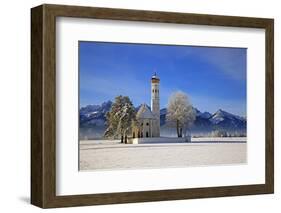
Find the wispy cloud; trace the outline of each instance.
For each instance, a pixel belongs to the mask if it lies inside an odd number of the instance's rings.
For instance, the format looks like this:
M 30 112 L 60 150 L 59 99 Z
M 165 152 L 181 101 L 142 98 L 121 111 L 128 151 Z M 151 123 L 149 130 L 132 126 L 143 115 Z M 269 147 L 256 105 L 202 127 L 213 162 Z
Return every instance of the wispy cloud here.
M 205 62 L 209 63 L 218 68 L 217 71 L 219 71 L 230 78 L 237 80 L 245 80 L 246 78 L 246 51 L 248 51 L 244 48 L 218 48 L 204 47 L 204 52 L 203 50 L 199 48 L 193 47 L 186 52 L 189 55 L 193 54 L 192 55 L 197 57 L 201 60 Z
M 90 70 L 87 70 L 90 68 L 84 68 L 79 72 L 84 73 L 80 77 L 80 90 L 82 94 L 87 92 L 87 95 L 81 97 L 81 102 L 83 105 L 88 104 L 99 104 L 103 102 L 103 101 L 112 100 L 119 95 L 129 96 L 135 104 L 142 103 L 144 98 L 150 95 L 150 89 L 149 80 L 145 85 L 142 79 L 138 79 L 137 73 L 129 71 L 133 69 L 129 64 L 113 64 L 109 63 L 105 66 L 92 66 Z

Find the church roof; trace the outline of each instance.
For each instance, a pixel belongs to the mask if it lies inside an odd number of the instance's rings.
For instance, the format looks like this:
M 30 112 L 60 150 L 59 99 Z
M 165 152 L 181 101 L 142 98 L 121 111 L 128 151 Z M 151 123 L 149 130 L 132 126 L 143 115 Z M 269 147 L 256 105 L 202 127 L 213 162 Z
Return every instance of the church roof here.
M 155 117 L 153 113 L 151 111 L 146 104 L 142 104 L 138 111 L 136 116 L 137 118 L 146 119 L 155 119 Z
M 154 83 L 159 83 L 160 81 L 159 77 L 156 75 L 156 72 L 151 78 L 151 82 Z
M 153 74 L 152 79 L 155 79 L 160 80 L 158 76 L 157 76 L 155 72 L 154 75 Z

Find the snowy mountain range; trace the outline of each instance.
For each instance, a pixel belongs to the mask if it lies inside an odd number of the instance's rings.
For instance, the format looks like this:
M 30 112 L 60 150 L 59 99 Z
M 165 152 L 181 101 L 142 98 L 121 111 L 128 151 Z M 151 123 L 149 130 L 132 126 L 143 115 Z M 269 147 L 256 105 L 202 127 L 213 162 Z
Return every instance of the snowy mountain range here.
M 230 132 L 240 132 L 245 133 L 246 131 L 247 122 L 246 118 L 235 115 L 220 109 L 216 113 L 212 114 L 208 112 L 202 112 L 195 108 L 194 109 L 196 112 L 196 118 L 191 128 L 191 131 L 196 132 L 210 132 L 214 130 L 222 130 Z M 112 103 L 110 100 L 99 105 L 90 105 L 80 108 L 80 128 L 93 128 L 100 129 L 102 132 L 106 127 L 106 113 L 110 110 Z M 167 108 L 160 109 L 160 121 L 161 129 L 169 128 L 166 121 Z M 136 111 L 137 109 L 140 107 L 136 107 Z

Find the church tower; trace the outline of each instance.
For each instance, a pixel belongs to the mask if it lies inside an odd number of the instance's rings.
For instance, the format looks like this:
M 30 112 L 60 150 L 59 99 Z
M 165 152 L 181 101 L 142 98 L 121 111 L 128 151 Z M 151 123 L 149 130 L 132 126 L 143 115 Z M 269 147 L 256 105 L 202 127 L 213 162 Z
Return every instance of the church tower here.
M 156 74 L 156 73 L 152 76 L 151 81 L 151 110 L 153 114 L 154 114 L 157 119 L 156 118 L 156 122 L 154 126 L 154 131 L 153 137 L 160 137 L 160 103 L 159 90 L 159 86 L 160 80 Z

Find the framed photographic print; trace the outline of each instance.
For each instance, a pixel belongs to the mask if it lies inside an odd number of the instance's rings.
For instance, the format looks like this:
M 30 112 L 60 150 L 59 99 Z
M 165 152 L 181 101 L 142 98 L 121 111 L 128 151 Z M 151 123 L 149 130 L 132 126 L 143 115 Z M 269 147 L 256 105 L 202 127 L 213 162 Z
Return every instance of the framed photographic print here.
M 57 5 L 42 5 L 31 9 L 31 97 L 31 137 L 31 203 L 42 208 L 155 201 L 273 193 L 274 189 L 274 84 L 274 46 L 273 19 L 193 14 Z

